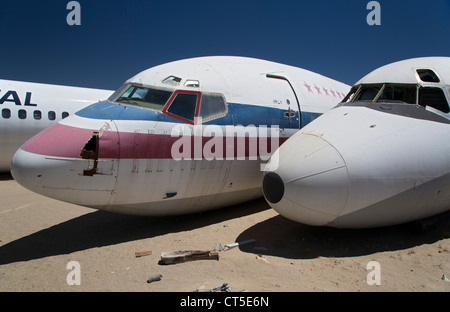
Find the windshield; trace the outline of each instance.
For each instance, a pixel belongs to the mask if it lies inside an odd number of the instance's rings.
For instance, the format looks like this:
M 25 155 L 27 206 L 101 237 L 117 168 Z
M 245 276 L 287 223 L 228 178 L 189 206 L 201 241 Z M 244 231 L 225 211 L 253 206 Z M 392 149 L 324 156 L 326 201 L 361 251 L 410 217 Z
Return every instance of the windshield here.
M 419 105 L 425 107 L 431 107 L 445 113 L 450 113 L 450 108 L 443 90 L 439 87 L 424 87 L 419 85 L 407 84 L 368 84 L 364 85 L 354 86 L 350 92 L 343 101 L 344 102 L 366 101 L 375 103 L 376 102 L 382 103 L 383 102 L 393 103 L 395 102 Z
M 393 102 L 397 101 L 412 104 L 417 104 L 417 85 L 401 84 L 376 84 L 374 85 L 362 85 L 358 87 L 354 87 L 344 101 L 350 102 L 359 101 L 384 102 Z
M 114 101 L 116 102 L 129 105 L 134 105 L 144 107 L 161 111 L 169 99 L 173 92 L 169 91 L 156 89 L 139 86 L 129 85 L 128 88 L 124 88 L 124 92 L 118 96 L 118 98 Z
M 410 104 L 416 104 L 417 85 L 385 85 L 382 92 L 378 98 L 378 102 L 390 102 L 397 101 L 404 102 Z

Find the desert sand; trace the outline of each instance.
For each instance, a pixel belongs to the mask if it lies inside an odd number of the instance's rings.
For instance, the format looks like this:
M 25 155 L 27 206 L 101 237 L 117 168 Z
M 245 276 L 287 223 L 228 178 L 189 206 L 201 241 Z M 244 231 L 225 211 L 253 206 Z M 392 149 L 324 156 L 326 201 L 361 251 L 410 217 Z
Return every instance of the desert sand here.
M 231 207 L 193 215 L 156 218 L 119 215 L 64 203 L 35 194 L 23 188 L 10 178 L 4 176 L 0 181 L 0 292 L 88 292 L 95 291 L 110 292 L 191 292 L 195 290 L 206 290 L 227 283 L 232 291 L 267 292 L 443 292 L 450 291 L 450 250 L 450 215 L 443 215 L 425 231 L 415 224 L 409 224 L 376 229 L 348 230 L 308 226 L 292 222 L 280 216 L 262 199 Z M 199 260 L 169 265 L 158 264 L 162 252 L 185 250 L 215 250 L 219 252 L 219 260 Z M 251 239 L 255 241 L 223 252 L 224 245 Z M 162 274 L 161 280 L 147 284 L 148 277 Z M 367 266 L 370 261 L 377 261 L 380 270 Z M 151 251 L 150 255 L 136 257 L 135 252 Z M 73 261 L 79 264 L 79 270 L 67 265 Z M 373 274 L 378 274 L 380 283 L 374 283 Z M 79 274 L 78 286 L 74 274 Z

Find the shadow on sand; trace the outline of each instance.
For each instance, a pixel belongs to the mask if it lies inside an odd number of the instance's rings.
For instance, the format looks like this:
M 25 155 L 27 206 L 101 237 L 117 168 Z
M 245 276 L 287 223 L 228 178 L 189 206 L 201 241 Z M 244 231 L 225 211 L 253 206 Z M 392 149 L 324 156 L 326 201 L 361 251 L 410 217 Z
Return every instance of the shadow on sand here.
M 251 202 L 204 213 L 169 217 L 151 217 L 129 216 L 97 211 L 57 224 L 6 244 L 0 247 L 0 265 L 17 262 L 70 253 L 96 247 L 106 246 L 178 232 L 186 231 L 257 213 L 270 208 L 263 198 Z M 241 233 L 236 240 L 238 242 L 255 238 L 255 243 L 238 247 L 241 251 L 256 254 L 260 253 L 294 259 L 307 259 L 319 257 L 347 257 L 371 254 L 378 252 L 404 249 L 424 244 L 430 244 L 450 237 L 450 212 L 440 216 L 430 229 L 424 231 L 411 224 L 364 230 L 344 230 L 321 227 L 312 227 L 293 222 L 280 216 L 273 217 L 252 226 Z
M 401 250 L 424 244 L 431 244 L 450 237 L 450 212 L 433 218 L 405 224 L 380 228 L 366 229 L 338 229 L 326 227 L 315 227 L 299 224 L 289 220 L 279 215 L 266 220 L 255 225 L 242 232 L 237 239 L 238 242 L 253 239 L 257 241 L 252 244 L 247 244 L 239 247 L 241 251 L 258 254 L 270 255 L 293 259 L 310 259 L 320 257 L 349 257 L 367 255 L 379 252 Z
M 8 172 L 9 173 L 0 172 L 0 181 L 6 181 L 13 180 L 13 179 L 12 175 Z
M 270 208 L 262 198 L 248 203 L 202 213 L 181 216 L 161 217 L 152 217 L 132 216 L 110 213 L 102 211 L 95 211 L 50 227 L 11 242 L 0 247 L 0 265 L 17 262 L 70 253 L 96 247 L 105 246 L 163 235 L 169 233 L 173 233 L 190 230 L 256 213 Z

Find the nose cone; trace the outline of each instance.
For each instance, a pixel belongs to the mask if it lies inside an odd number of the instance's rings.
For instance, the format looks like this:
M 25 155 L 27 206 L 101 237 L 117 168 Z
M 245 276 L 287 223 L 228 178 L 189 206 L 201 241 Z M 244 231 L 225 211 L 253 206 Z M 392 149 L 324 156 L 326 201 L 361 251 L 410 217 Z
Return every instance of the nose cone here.
M 284 217 L 302 223 L 312 225 L 327 225 L 339 216 L 347 202 L 349 188 L 347 168 L 344 160 L 337 150 L 330 144 L 319 136 L 298 132 L 280 147 L 278 156 L 271 159 L 269 166 L 276 169 L 265 174 L 263 182 L 263 194 L 271 206 Z
M 93 135 L 93 130 L 83 129 L 57 124 L 40 133 L 24 144 L 15 154 L 11 163 L 11 172 L 15 180 L 24 187 L 39 194 L 67 202 L 99 209 L 104 208 L 108 203 L 114 190 L 116 179 L 114 172 L 117 166 L 114 159 L 83 159 L 80 155 L 83 148 Z M 102 143 L 101 139 L 99 147 L 108 150 L 108 135 L 104 135 Z M 114 136 L 113 132 L 109 137 Z
M 36 155 L 25 151 L 20 148 L 14 155 L 11 162 L 11 173 L 17 183 L 30 190 L 39 193 L 39 177 L 41 177 L 41 172 L 40 168 L 43 168 L 41 162 L 42 161 L 37 162 Z

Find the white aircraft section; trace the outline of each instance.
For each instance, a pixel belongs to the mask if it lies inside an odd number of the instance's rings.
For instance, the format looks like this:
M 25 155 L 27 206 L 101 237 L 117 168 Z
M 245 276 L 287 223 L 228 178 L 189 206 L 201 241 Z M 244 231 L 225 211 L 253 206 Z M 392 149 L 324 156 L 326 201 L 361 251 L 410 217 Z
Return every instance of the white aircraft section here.
M 56 123 L 62 119 L 95 102 L 106 99 L 111 95 L 113 91 L 46 84 L 24 82 L 5 80 L 0 80 L 0 172 L 9 172 L 11 160 L 14 154 L 20 147 L 24 143 L 33 136 L 42 130 Z
M 193 85 L 198 81 L 198 87 L 190 87 L 199 91 L 213 91 L 225 95 L 228 102 L 237 103 L 244 103 L 248 105 L 262 105 L 276 107 L 285 101 L 284 97 L 292 97 L 291 84 L 302 105 L 302 111 L 322 113 L 330 109 L 330 103 L 339 102 L 348 93 L 349 87 L 339 82 L 310 71 L 304 69 L 268 61 L 242 57 L 224 56 L 222 57 L 207 57 L 195 58 L 177 61 L 157 66 L 142 72 L 127 81 L 127 83 L 140 83 L 158 86 L 167 87 L 171 82 L 161 83 L 164 79 L 177 73 L 179 77 L 187 77 L 180 82 L 172 82 L 174 86 L 184 87 Z M 287 95 L 283 97 L 282 89 Z M 200 81 L 199 77 L 205 77 Z M 268 80 L 268 76 L 273 78 Z M 281 78 L 276 81 L 276 77 Z
M 94 104 L 65 119 L 29 140 L 14 156 L 12 173 L 16 181 L 32 191 L 67 202 L 114 212 L 139 215 L 166 215 L 192 213 L 236 204 L 262 196 L 262 166 L 277 147 L 300 128 L 340 102 L 351 87 L 334 80 L 306 70 L 272 62 L 248 58 L 219 56 L 182 60 L 154 67 L 131 78 L 106 101 Z
M 377 227 L 403 223 L 428 217 L 447 211 L 450 207 L 450 143 L 448 136 L 450 129 L 450 57 L 431 57 L 406 60 L 385 66 L 367 75 L 356 84 L 343 102 L 295 134 L 279 148 L 278 168 L 265 174 L 263 187 L 265 196 L 271 207 L 285 217 L 304 224 L 345 228 Z
M 384 82 L 406 84 L 416 84 L 427 85 L 427 80 L 423 81 L 420 77 L 420 70 L 431 70 L 441 78 L 450 77 L 450 64 L 448 64 L 448 57 L 420 57 L 422 58 L 417 58 L 400 61 L 383 66 L 373 71 L 358 81 L 355 85 L 358 86 L 362 84 L 373 84 L 380 83 L 384 78 L 388 80 Z M 442 79 L 441 85 L 445 84 Z M 448 80 L 446 83 L 450 84 Z

